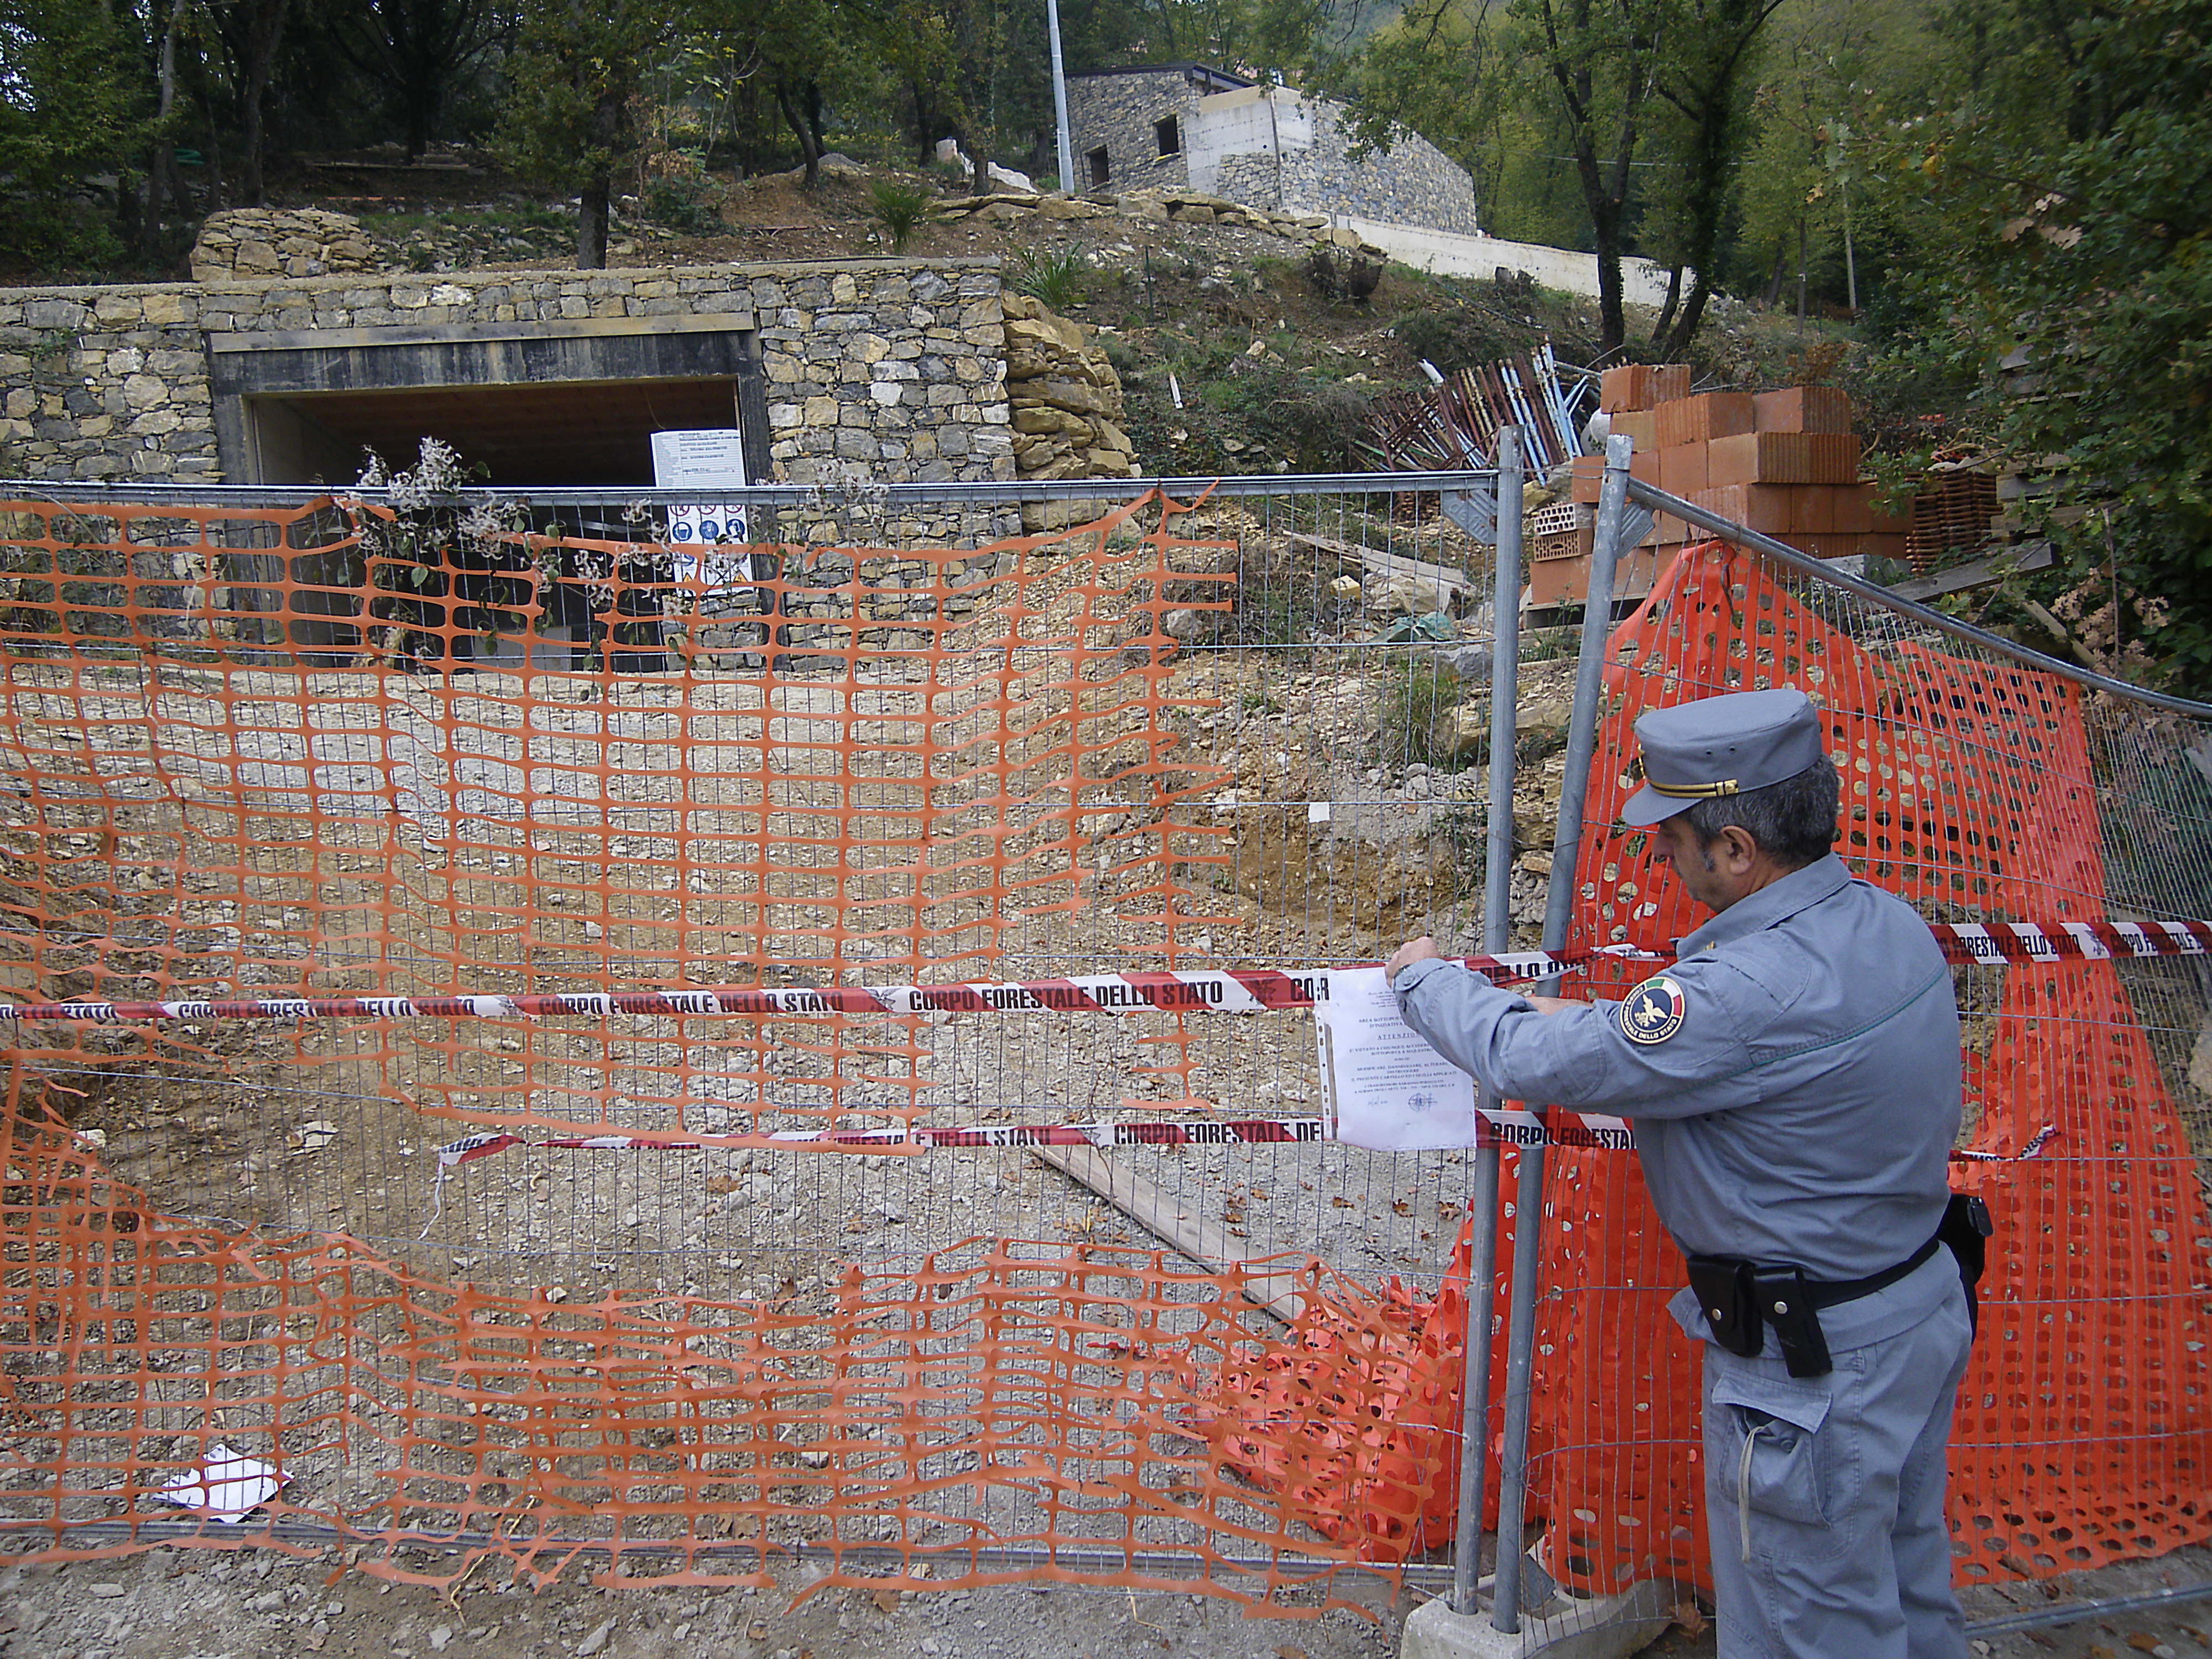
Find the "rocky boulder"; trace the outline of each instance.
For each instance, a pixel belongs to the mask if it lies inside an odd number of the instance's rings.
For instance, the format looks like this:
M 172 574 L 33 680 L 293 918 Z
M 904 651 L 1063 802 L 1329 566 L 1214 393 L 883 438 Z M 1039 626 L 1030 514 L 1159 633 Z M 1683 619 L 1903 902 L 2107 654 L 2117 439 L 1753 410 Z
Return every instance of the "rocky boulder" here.
M 1133 476 L 1138 470 L 1132 442 L 1122 427 L 1123 394 L 1117 371 L 1083 325 L 1053 313 L 1034 298 L 1010 292 L 1002 296 L 1006 355 L 1006 390 L 1012 414 L 1017 470 L 1022 477 L 1048 479 Z M 1052 511 L 1061 503 L 1030 503 L 1024 507 L 1024 526 L 1033 532 L 1060 526 L 1066 518 Z
M 331 274 L 380 272 L 398 268 L 386 250 L 352 216 L 321 210 L 238 209 L 212 214 L 204 222 L 188 260 L 195 282 L 308 277 Z

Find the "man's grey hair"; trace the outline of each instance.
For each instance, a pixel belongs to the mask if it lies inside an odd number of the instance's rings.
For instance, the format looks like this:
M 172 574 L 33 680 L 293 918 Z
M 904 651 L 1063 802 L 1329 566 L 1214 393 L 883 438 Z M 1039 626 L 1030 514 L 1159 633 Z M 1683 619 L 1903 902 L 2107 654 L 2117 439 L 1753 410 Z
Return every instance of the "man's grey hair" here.
M 1702 848 L 1708 848 L 1723 829 L 1741 827 L 1763 851 L 1790 869 L 1804 866 L 1829 853 L 1837 836 L 1840 779 L 1833 764 L 1825 755 L 1815 765 L 1786 780 L 1731 795 L 1701 800 L 1681 814 Z

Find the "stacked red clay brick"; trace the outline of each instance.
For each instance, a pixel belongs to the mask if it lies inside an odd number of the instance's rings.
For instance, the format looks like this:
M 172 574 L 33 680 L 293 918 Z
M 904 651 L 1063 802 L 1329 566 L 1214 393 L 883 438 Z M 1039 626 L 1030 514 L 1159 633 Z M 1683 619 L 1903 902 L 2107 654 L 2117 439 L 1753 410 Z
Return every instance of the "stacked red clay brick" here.
M 1905 523 L 1875 507 L 1873 483 L 1860 479 L 1860 441 L 1851 430 L 1849 399 L 1836 388 L 1808 385 L 1760 393 L 1717 392 L 1690 395 L 1687 365 L 1636 365 L 1607 369 L 1602 377 L 1601 408 L 1611 416 L 1611 429 L 1632 440 L 1632 476 L 1810 554 L 1826 559 L 1867 553 L 1901 560 L 1905 553 Z M 1676 548 L 1708 538 L 1705 532 L 1672 515 L 1662 514 L 1616 580 L 1616 594 L 1640 598 Z M 1531 560 L 1533 604 L 1557 604 L 1581 597 L 1587 562 L 1555 558 Z M 1595 503 L 1602 460 L 1591 455 L 1574 462 L 1571 496 L 1576 502 Z

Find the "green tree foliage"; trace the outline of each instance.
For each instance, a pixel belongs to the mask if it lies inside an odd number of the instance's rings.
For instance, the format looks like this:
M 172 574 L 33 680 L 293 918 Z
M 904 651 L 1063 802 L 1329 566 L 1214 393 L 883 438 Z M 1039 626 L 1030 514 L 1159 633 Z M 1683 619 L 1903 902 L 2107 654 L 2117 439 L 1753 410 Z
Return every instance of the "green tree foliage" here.
M 638 143 L 633 108 L 649 55 L 670 39 L 674 26 L 666 7 L 652 0 L 526 0 L 507 68 L 510 95 L 493 148 L 507 165 L 551 185 L 580 192 L 577 264 L 585 269 L 604 268 L 613 178 Z
M 2121 0 L 2118 4 L 2018 9 L 1976 2 L 1949 11 L 1950 75 L 1939 105 L 1897 123 L 1885 148 L 1889 210 L 1910 250 L 1911 312 L 1895 346 L 1899 355 L 1934 354 L 1980 385 L 1980 432 L 1996 449 L 2032 466 L 2063 456 L 2050 524 L 2062 562 L 2049 580 L 2099 645 L 2124 663 L 2131 657 L 2202 696 L 2212 689 L 2212 6 L 2204 0 Z
M 826 100 L 856 90 L 866 20 L 858 9 L 830 0 L 697 0 L 690 18 L 694 30 L 712 39 L 718 58 L 732 77 L 751 82 L 753 92 L 775 109 L 800 149 L 807 189 L 816 186 L 824 143 L 823 123 Z
M 1725 230 L 1732 210 L 1763 33 L 1781 0 L 1694 0 L 1662 24 L 1664 49 L 1655 54 L 1652 88 L 1673 118 L 1673 141 L 1680 162 L 1674 174 L 1674 285 L 1654 333 L 1655 355 L 1663 359 L 1682 357 L 1694 337 L 1717 278 Z M 1689 295 L 1678 307 L 1675 300 L 1685 266 L 1692 273 Z
M 11 264 L 100 262 L 120 252 L 110 224 L 85 198 L 88 179 L 129 171 L 150 138 L 156 111 L 142 66 L 146 46 L 130 14 L 76 0 L 0 0 L 0 210 L 6 225 L 0 247 Z
M 507 37 L 511 19 L 493 0 L 364 0 L 363 3 L 325 11 L 337 47 L 346 63 L 376 89 L 401 133 L 409 160 L 417 159 L 441 132 L 454 100 Z

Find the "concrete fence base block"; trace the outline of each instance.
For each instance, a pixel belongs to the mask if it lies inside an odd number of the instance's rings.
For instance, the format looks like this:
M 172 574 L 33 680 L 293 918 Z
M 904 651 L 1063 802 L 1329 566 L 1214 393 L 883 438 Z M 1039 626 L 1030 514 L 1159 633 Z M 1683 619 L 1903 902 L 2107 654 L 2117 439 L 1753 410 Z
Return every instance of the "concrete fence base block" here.
M 1646 1579 L 1620 1595 L 1583 1601 L 1554 1598 L 1546 1615 L 1524 1614 L 1520 1632 L 1510 1635 L 1496 1631 L 1487 1611 L 1464 1616 L 1453 1613 L 1446 1598 L 1432 1600 L 1410 1615 L 1404 1625 L 1399 1659 L 1531 1659 L 1540 1653 L 1547 1659 L 1626 1659 L 1657 1639 L 1673 1621 L 1679 1590 L 1668 1582 Z

